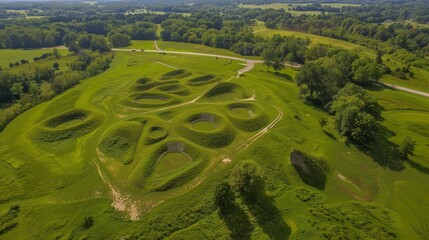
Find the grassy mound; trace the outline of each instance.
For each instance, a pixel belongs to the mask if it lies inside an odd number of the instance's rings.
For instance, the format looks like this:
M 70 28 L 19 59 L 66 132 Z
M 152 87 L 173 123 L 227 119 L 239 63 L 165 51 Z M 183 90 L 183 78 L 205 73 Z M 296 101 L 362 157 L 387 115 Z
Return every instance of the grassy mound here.
M 221 148 L 227 146 L 234 140 L 236 133 L 234 129 L 228 125 L 226 121 L 221 117 L 215 114 L 211 113 L 195 113 L 181 119 L 183 123 L 176 129 L 179 134 L 184 137 L 200 145 L 210 148 Z
M 201 86 L 215 82 L 219 80 L 216 75 L 212 74 L 206 74 L 208 75 L 204 75 L 192 78 L 188 80 L 188 85 L 193 86 Z
M 125 98 L 121 100 L 122 104 L 126 106 L 138 108 L 150 108 L 159 107 L 180 103 L 180 100 L 173 97 L 167 94 L 161 93 L 134 93 L 136 94 L 132 94 Z
M 189 76 L 193 74 L 192 73 L 184 69 L 177 69 L 163 74 L 161 78 L 160 78 L 161 80 L 176 79 L 181 79 Z
M 319 187 L 324 185 L 326 181 L 329 170 L 329 166 L 328 162 L 325 158 L 317 157 L 313 156 L 309 154 L 296 149 L 292 149 L 290 155 L 290 160 L 292 164 L 304 182 L 310 185 Z
M 190 94 L 190 92 L 188 88 L 181 84 L 175 83 L 171 83 L 169 84 L 165 84 L 157 87 L 156 89 L 159 90 L 173 94 L 179 95 L 181 96 L 185 96 Z
M 162 112 L 158 114 L 158 115 L 162 120 L 169 121 L 173 119 L 177 114 L 176 112 L 170 111 L 164 111 L 166 112 Z
M 129 88 L 130 91 L 137 92 L 147 91 L 148 90 L 162 85 L 171 84 L 177 84 L 178 82 L 177 80 L 163 81 L 162 82 L 158 81 L 154 81 L 153 79 L 149 78 L 140 78 L 132 84 Z
M 117 124 L 111 127 L 104 135 L 98 146 L 101 152 L 105 154 L 118 160 L 125 165 L 130 164 L 133 160 L 136 147 L 138 141 L 142 130 L 143 124 L 136 122 L 128 122 L 124 123 Z
M 144 144 L 146 145 L 150 145 L 159 142 L 167 137 L 169 133 L 166 127 L 156 126 L 151 126 L 145 133 L 145 137 Z
M 244 99 L 250 97 L 249 93 L 245 87 L 239 84 L 230 82 L 224 82 L 217 85 L 207 92 L 201 99 L 204 101 L 218 102 L 227 101 L 235 101 L 240 99 Z
M 102 116 L 93 112 L 87 110 L 81 109 L 75 109 L 57 115 L 38 124 L 37 124 L 33 133 L 33 137 L 36 141 L 43 142 L 53 142 L 71 138 L 76 138 L 84 135 L 92 131 L 100 125 L 102 121 Z
M 231 122 L 238 128 L 244 131 L 250 132 L 258 130 L 262 128 L 268 124 L 269 118 L 262 107 L 258 104 L 254 103 L 234 103 L 227 105 L 228 115 Z
M 140 167 L 137 167 L 131 175 L 129 180 L 135 187 L 149 191 L 164 191 L 183 185 L 197 175 L 204 168 L 207 159 L 194 147 L 191 144 L 180 141 L 170 141 L 163 144 L 152 153 L 148 159 L 142 163 Z

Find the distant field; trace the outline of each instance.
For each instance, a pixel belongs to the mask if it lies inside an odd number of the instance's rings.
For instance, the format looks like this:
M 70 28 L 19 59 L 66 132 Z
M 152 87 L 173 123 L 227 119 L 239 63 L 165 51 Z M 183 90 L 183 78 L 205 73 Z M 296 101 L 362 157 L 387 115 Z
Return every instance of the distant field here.
M 258 23 L 258 25 L 254 27 L 254 34 L 261 36 L 268 37 L 270 37 L 274 35 L 274 34 L 278 34 L 286 36 L 291 36 L 293 35 L 297 37 L 304 38 L 308 38 L 311 40 L 312 44 L 330 44 L 334 46 L 351 50 L 352 49 L 357 49 L 363 51 L 370 51 L 370 50 L 366 48 L 356 44 L 341 40 L 331 38 L 302 32 L 287 30 L 268 29 L 260 23 Z
M 171 12 L 155 11 L 150 11 L 146 9 L 139 9 L 132 11 L 128 11 L 125 13 L 126 15 L 139 14 L 145 14 L 149 13 L 159 15 L 164 15 L 168 13 L 177 14 L 179 14 L 184 16 L 188 16 L 191 14 L 189 13 L 179 13 Z
M 26 19 L 38 19 L 46 17 L 47 16 L 28 16 L 27 13 L 28 10 L 5 10 L 8 12 L 12 12 L 10 13 L 14 12 L 17 13 L 24 14 Z M 40 11 L 43 11 L 41 10 L 37 9 Z
M 8 49 L 2 49 L 4 50 L 0 50 L 0 56 L 1 54 L 0 61 L 0 66 L 3 68 L 9 68 L 9 63 L 13 63 L 18 62 L 22 59 L 28 60 L 29 61 L 33 61 L 33 58 L 41 56 L 44 53 L 52 52 L 52 50 L 48 49 L 25 50 L 19 49 L 12 49 L 14 50 Z
M 159 41 L 158 39 L 157 43 L 159 48 L 166 51 L 192 52 L 204 53 L 213 54 L 224 55 L 238 57 L 244 57 L 238 54 L 232 52 L 226 49 L 219 48 L 215 48 L 199 44 L 185 43 L 181 42 Z M 126 48 L 129 48 L 138 50 L 142 49 L 149 50 L 155 50 L 154 41 L 150 40 L 133 40 L 131 45 Z M 256 56 L 244 56 L 246 58 L 255 59 L 260 59 Z
M 127 48 L 139 50 L 143 49 L 146 50 L 155 50 L 154 40 L 132 40 L 131 43 L 131 45 L 126 47 Z
M 304 14 L 317 15 L 322 13 L 319 11 L 296 11 L 292 10 L 293 7 L 301 5 L 302 6 L 308 5 L 307 3 L 301 4 L 278 3 L 271 3 L 269 4 L 258 5 L 254 4 L 240 4 L 239 6 L 240 8 L 244 8 L 259 9 L 257 8 L 264 9 L 283 9 L 287 12 L 298 15 Z M 330 6 L 336 8 L 347 7 L 345 6 L 352 7 L 360 6 L 360 4 L 359 4 L 337 3 L 332 3 L 328 4 L 323 4 L 321 5 Z
M 414 26 L 415 27 L 420 27 L 429 28 L 429 24 L 417 23 L 413 21 L 407 20 L 408 21 L 404 21 L 400 23 L 410 24 Z M 394 23 L 396 22 L 386 22 L 382 24 L 389 25 Z

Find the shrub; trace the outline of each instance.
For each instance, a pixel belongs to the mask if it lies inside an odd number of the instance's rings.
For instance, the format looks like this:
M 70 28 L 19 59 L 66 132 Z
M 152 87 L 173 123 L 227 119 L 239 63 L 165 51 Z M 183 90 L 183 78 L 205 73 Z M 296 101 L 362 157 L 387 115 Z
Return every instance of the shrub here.
M 303 181 L 309 185 L 318 186 L 325 183 L 327 178 L 327 175 L 329 171 L 329 164 L 325 158 L 317 157 L 313 156 L 309 154 L 296 149 L 292 149 L 290 155 L 290 160 L 292 164 L 297 171 Z
M 399 149 L 399 153 L 401 158 L 404 159 L 408 159 L 408 156 L 413 154 L 415 148 L 416 142 L 409 137 L 405 137 L 400 144 Z
M 88 229 L 93 226 L 94 222 L 94 220 L 92 216 L 88 216 L 90 217 L 84 217 L 83 227 L 84 229 Z

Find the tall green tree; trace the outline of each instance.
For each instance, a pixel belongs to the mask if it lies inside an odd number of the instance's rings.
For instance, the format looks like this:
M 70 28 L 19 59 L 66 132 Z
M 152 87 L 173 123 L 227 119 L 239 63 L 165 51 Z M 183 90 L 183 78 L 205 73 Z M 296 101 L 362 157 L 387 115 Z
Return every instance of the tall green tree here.
M 91 44 L 90 44 L 92 52 L 93 51 L 97 51 L 103 52 L 110 51 L 111 49 L 111 47 L 107 40 L 102 36 L 94 35 L 91 40 Z
M 113 47 L 125 47 L 129 45 L 130 45 L 131 39 L 132 38 L 128 35 L 126 34 L 116 33 L 110 36 L 110 42 L 112 43 Z
M 15 82 L 17 83 L 13 83 L 11 89 L 10 88 L 12 95 L 16 98 L 14 99 L 19 99 L 23 94 L 24 93 L 23 88 L 23 84 L 20 82 Z
M 266 65 L 267 67 L 267 71 L 269 71 L 270 66 L 272 66 L 276 58 L 276 54 L 274 49 L 272 48 L 268 48 L 263 51 L 262 54 L 263 65 Z
M 332 66 L 325 66 L 324 61 L 327 59 L 322 59 L 321 61 L 311 62 L 306 63 L 300 70 L 296 77 L 296 82 L 300 89 L 304 89 L 308 90 L 308 94 L 303 96 L 308 100 L 313 101 L 320 101 L 321 105 L 325 105 L 331 101 L 332 101 L 332 97 L 336 94 L 340 87 L 342 87 L 344 80 L 341 73 L 336 67 Z
M 381 109 L 374 97 L 370 96 L 366 91 L 359 86 L 349 83 L 343 89 L 339 90 L 330 107 L 331 112 L 335 114 L 336 125 L 341 134 L 347 137 L 351 140 L 362 145 L 369 145 L 376 136 L 378 128 L 377 118 L 380 117 Z
M 352 63 L 353 80 L 358 84 L 361 85 L 367 84 L 373 81 L 377 81 L 380 79 L 384 72 L 383 67 L 375 62 L 368 58 L 359 58 Z
M 262 171 L 259 165 L 253 161 L 244 161 L 234 168 L 231 174 L 230 178 L 230 182 L 233 189 L 239 193 L 244 199 L 248 201 L 252 201 L 256 200 L 258 196 L 265 193 L 265 183 Z

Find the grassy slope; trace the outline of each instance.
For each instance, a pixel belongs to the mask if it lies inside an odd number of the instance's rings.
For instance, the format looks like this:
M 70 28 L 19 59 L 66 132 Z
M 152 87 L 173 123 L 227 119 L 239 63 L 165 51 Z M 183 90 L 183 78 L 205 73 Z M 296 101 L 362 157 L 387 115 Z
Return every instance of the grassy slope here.
M 380 166 L 377 162 L 381 161 L 361 152 L 352 145 L 348 146 L 335 139 L 334 129 L 324 129 L 334 136 L 327 135 L 319 125 L 320 118 L 330 118 L 325 112 L 305 104 L 298 97 L 298 89 L 293 81 L 296 71 L 288 68 L 279 76 L 265 72 L 265 67 L 259 66 L 241 78 L 235 80 L 235 71 L 242 67 L 238 62 L 204 57 L 125 52 L 118 52 L 111 68 L 103 74 L 88 80 L 48 102 L 42 104 L 17 117 L 0 135 L 0 154 L 5 161 L 0 161 L 0 180 L 7 184 L 0 185 L 0 191 L 9 193 L 10 200 L 0 204 L 0 209 L 3 213 L 11 203 L 19 203 L 22 209 L 18 226 L 12 231 L 2 236 L 8 239 L 35 239 L 73 236 L 77 238 L 86 236 L 99 238 L 117 236 L 127 236 L 138 229 L 144 229 L 144 236 L 148 238 L 163 233 L 169 235 L 176 231 L 173 227 L 186 222 L 182 218 L 190 214 L 198 220 L 190 228 L 184 225 L 170 238 L 217 238 L 234 237 L 234 231 L 245 232 L 252 238 L 283 238 L 288 235 L 301 239 L 302 230 L 309 230 L 308 234 L 318 234 L 308 222 L 312 217 L 309 212 L 310 206 L 294 197 L 298 188 L 308 188 L 320 195 L 330 204 L 352 201 L 363 203 L 369 201 L 377 202 L 394 211 L 395 228 L 402 239 L 416 239 L 420 237 L 416 232 L 428 233 L 420 223 L 427 221 L 429 206 L 418 199 L 427 199 L 429 188 L 426 183 L 429 178 L 422 167 L 418 170 L 406 164 L 404 171 L 394 171 Z M 240 142 L 234 142 L 225 150 L 200 148 L 212 161 L 211 167 L 202 174 L 203 182 L 191 191 L 185 187 L 159 193 L 143 194 L 127 185 L 126 177 L 137 165 L 133 163 L 126 167 L 113 163 L 100 163 L 104 173 L 115 187 L 146 203 L 149 208 L 160 201 L 166 201 L 145 214 L 144 218 L 136 222 L 125 221 L 123 214 L 112 209 L 109 190 L 99 177 L 94 163 L 96 159 L 95 150 L 97 141 L 104 131 L 120 119 L 121 114 L 131 114 L 116 103 L 125 95 L 130 83 L 144 76 L 155 78 L 162 73 L 173 70 L 159 62 L 190 70 L 195 74 L 214 73 L 226 80 L 239 83 L 256 92 L 256 99 L 269 110 L 271 103 L 284 111 L 284 117 L 273 129 L 235 158 L 231 164 L 220 164 L 221 154 L 234 155 L 234 146 L 238 146 Z M 241 211 L 237 210 L 236 219 L 222 218 L 216 212 L 200 215 L 200 208 L 205 209 L 204 202 L 211 199 L 215 183 L 225 179 L 225 174 L 236 164 L 245 159 L 253 159 L 261 164 L 266 174 L 269 194 L 276 197 L 271 202 L 274 213 L 280 213 L 281 218 L 268 223 L 250 207 L 245 204 L 239 204 Z M 398 134 L 389 139 L 396 144 L 405 136 L 410 136 L 418 142 L 413 160 L 425 167 L 429 166 L 425 157 L 429 152 L 428 140 L 424 128 L 428 129 L 429 99 L 397 91 L 376 89 L 371 93 L 379 98 L 385 108 L 383 125 Z M 67 142 L 65 149 L 43 147 L 31 141 L 29 135 L 35 123 L 73 107 L 86 108 L 104 115 L 104 123 L 99 129 L 75 141 Z M 288 155 L 291 147 L 296 147 L 318 155 L 324 155 L 329 159 L 332 169 L 325 189 L 321 191 L 303 184 L 289 162 Z M 82 228 L 83 217 L 90 215 L 95 217 L 95 225 L 85 232 Z M 193 98 L 210 86 L 194 89 L 191 95 L 183 97 L 184 101 Z M 360 191 L 338 178 L 339 173 L 359 187 Z M 221 111 L 221 105 L 203 106 L 204 110 Z M 197 108 L 193 106 L 177 108 L 176 114 Z M 244 139 L 248 134 L 240 132 L 237 139 Z M 272 119 L 277 112 L 271 109 L 269 114 Z M 140 149 L 140 156 L 144 158 L 146 150 Z M 420 133 L 409 129 L 419 128 L 423 129 Z M 173 126 L 182 123 L 172 120 Z M 142 111 L 131 110 L 132 115 Z

